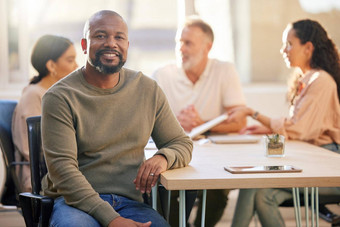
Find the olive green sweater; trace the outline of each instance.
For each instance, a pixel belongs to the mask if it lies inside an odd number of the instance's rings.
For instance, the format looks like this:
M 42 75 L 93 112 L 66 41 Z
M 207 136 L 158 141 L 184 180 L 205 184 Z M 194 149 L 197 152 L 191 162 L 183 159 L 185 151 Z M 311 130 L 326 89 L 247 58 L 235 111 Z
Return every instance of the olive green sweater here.
M 80 69 L 60 81 L 50 88 L 43 98 L 42 111 L 42 142 L 48 169 L 48 173 L 43 180 L 43 190 L 45 195 L 53 197 L 64 196 L 66 203 L 90 214 L 104 226 L 106 226 L 119 215 L 109 204 L 101 199 L 98 194 L 115 194 L 127 197 L 142 202 L 141 192 L 136 190 L 133 181 L 136 177 L 138 169 L 145 159 L 144 148 L 151 135 L 159 150 L 156 154 L 161 154 L 165 156 L 168 162 L 167 169 L 187 166 L 192 156 L 192 143 L 178 123 L 170 108 L 163 92 L 154 81 L 141 73 L 126 69 L 121 69 L 119 82 L 113 89 L 101 89 L 87 83 Z

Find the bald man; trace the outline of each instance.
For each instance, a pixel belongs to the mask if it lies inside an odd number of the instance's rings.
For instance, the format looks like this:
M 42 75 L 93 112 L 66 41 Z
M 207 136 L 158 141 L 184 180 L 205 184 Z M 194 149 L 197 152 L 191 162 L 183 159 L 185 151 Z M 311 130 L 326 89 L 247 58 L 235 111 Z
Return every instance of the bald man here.
M 47 92 L 43 98 L 42 127 L 42 140 L 48 171 L 43 180 L 43 190 L 45 195 L 56 198 L 50 224 L 54 226 L 120 226 L 170 226 L 152 207 L 143 203 L 142 194 L 149 193 L 163 171 L 172 168 L 184 167 L 190 162 L 192 155 L 192 143 L 177 121 L 171 110 L 164 94 L 155 81 L 138 72 L 123 67 L 126 60 L 129 45 L 127 25 L 121 16 L 115 12 L 106 10 L 95 13 L 85 24 L 84 37 L 81 42 L 83 53 L 87 54 L 86 65 L 70 74 Z M 151 159 L 145 160 L 144 149 L 151 136 L 159 149 Z

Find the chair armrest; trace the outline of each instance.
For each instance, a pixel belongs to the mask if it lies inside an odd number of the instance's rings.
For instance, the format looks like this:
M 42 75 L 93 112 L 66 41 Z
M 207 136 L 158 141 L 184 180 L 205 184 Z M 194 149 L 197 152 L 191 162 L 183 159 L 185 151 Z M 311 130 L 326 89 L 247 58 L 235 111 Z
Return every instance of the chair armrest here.
M 49 226 L 49 222 L 53 208 L 54 203 L 54 199 L 46 196 L 43 196 L 26 192 L 24 193 L 20 193 L 19 196 L 19 200 L 26 225 L 27 227 L 36 226 L 37 223 L 39 223 L 39 226 L 45 227 Z
M 10 163 L 11 166 L 24 165 L 30 165 L 30 162 L 24 161 L 20 162 L 14 162 Z

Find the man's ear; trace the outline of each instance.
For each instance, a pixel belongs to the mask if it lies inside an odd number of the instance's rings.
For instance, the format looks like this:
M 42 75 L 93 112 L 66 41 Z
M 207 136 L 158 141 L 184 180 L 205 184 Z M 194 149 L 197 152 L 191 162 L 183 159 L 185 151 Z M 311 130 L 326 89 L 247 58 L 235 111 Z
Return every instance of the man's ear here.
M 85 55 L 86 53 L 87 55 L 87 41 L 84 37 L 82 40 L 81 38 L 81 43 L 82 49 Z
M 211 42 L 207 42 L 204 47 L 205 53 L 208 55 L 212 47 L 212 43 Z
M 212 42 L 209 42 L 207 46 L 208 53 L 209 52 L 210 52 L 211 49 L 213 44 Z

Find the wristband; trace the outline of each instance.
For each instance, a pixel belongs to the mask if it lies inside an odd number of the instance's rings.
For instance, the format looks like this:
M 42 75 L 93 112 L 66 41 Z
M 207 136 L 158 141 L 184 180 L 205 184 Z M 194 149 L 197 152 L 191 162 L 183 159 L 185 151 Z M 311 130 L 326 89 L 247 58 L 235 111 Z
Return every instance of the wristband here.
M 257 120 L 259 113 L 258 111 L 255 111 L 251 117 L 255 120 Z

